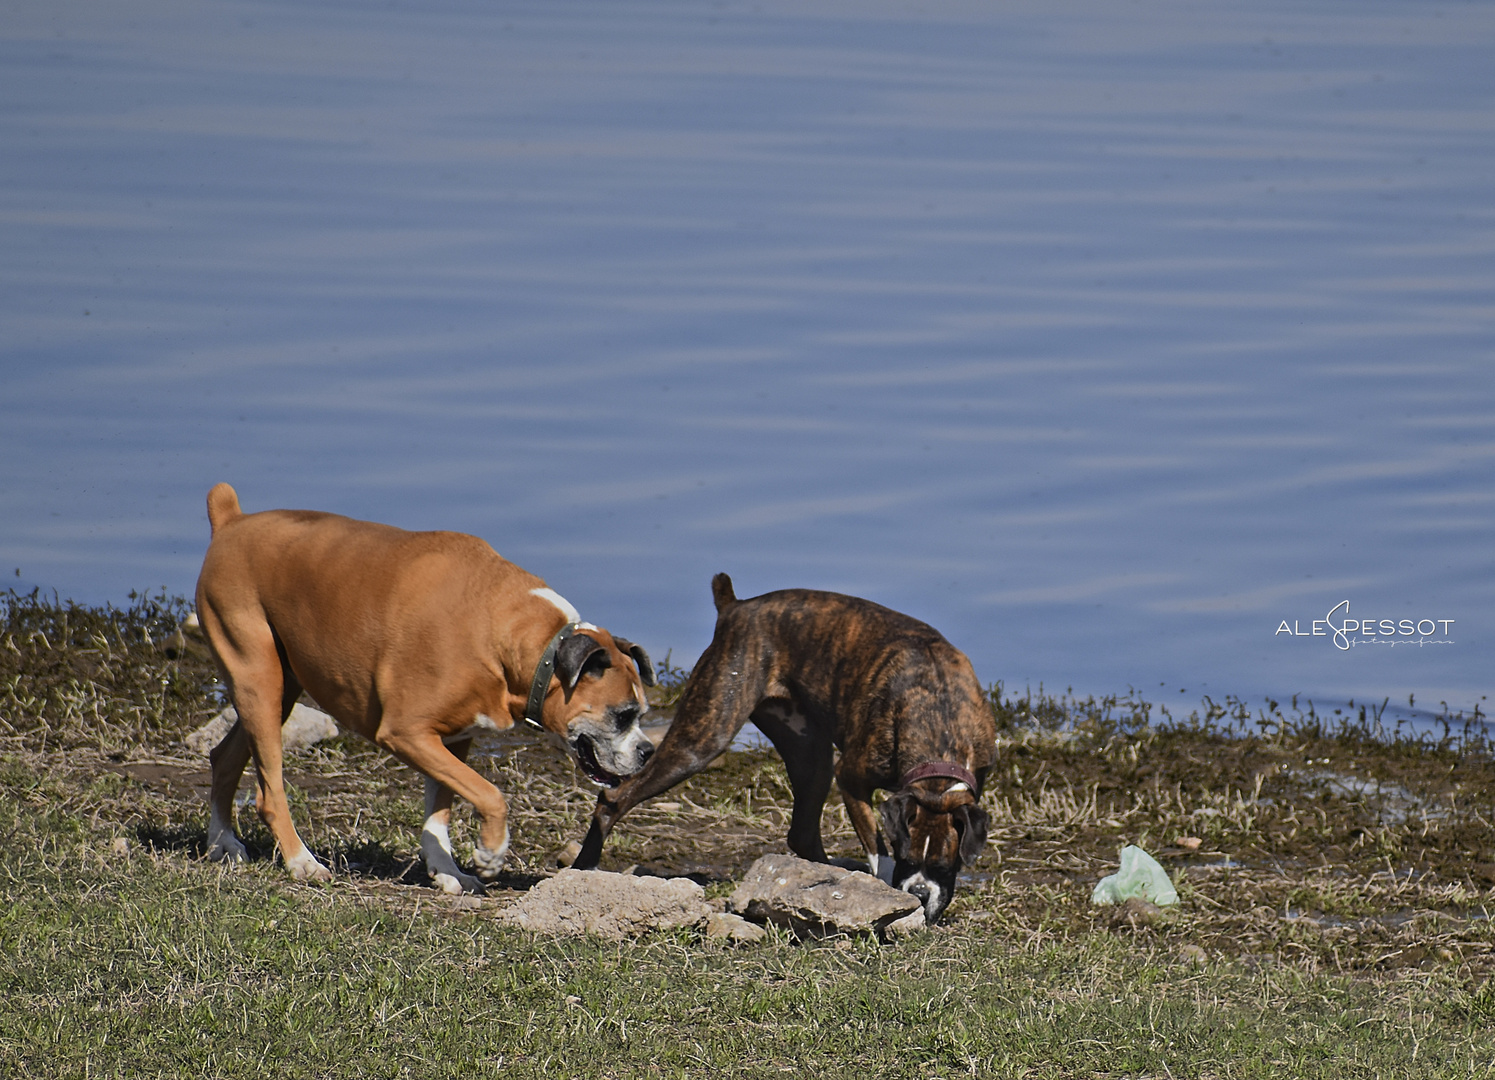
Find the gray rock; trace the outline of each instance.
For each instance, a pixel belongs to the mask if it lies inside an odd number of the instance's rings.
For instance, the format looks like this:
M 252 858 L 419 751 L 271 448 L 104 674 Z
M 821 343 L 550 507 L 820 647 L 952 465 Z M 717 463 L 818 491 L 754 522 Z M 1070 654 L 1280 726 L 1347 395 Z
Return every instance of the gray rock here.
M 753 943 L 764 940 L 768 934 L 763 927 L 732 913 L 714 911 L 706 917 L 704 932 L 708 939 L 723 939 L 736 943 Z
M 890 939 L 894 939 L 911 935 L 927 928 L 924 907 L 919 907 L 910 913 L 889 923 L 884 931 L 884 935 Z
M 299 751 L 338 734 L 338 728 L 330 716 L 324 712 L 296 703 L 282 728 L 282 745 L 286 752 Z M 205 725 L 185 737 L 184 742 L 189 749 L 201 755 L 207 755 L 218 745 L 237 720 L 236 710 L 231 706 L 222 711 Z
M 917 911 L 923 912 L 918 898 L 893 888 L 866 873 L 808 861 L 789 855 L 765 855 L 756 861 L 728 902 L 729 910 L 752 920 L 786 927 L 798 937 L 821 937 L 839 933 L 871 932 L 886 937 L 890 926 Z M 910 924 L 905 920 L 894 933 L 909 932 Z
M 595 870 L 585 871 L 566 869 L 534 886 L 519 902 L 499 913 L 499 920 L 537 933 L 561 936 L 596 935 L 616 942 L 650 931 L 699 926 L 712 914 L 701 886 L 686 878 L 637 877 Z

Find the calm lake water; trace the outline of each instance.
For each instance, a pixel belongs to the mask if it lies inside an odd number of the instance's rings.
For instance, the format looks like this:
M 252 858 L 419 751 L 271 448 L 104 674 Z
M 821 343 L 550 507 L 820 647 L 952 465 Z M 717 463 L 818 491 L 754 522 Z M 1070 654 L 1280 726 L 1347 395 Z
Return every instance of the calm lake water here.
M 544 578 L 590 617 L 688 666 L 710 638 L 710 574 L 730 571 L 740 596 L 799 585 L 860 594 L 928 620 L 970 654 L 983 680 L 1100 693 L 1136 689 L 1178 707 L 1229 694 L 1489 708 L 1495 616 L 1495 3 L 1064 3 L 220 2 L 11 0 L 0 26 L 0 565 L 10 586 L 121 604 L 131 589 L 190 594 L 207 537 L 203 495 L 219 479 L 236 484 L 245 508 L 312 507 L 414 527 L 469 530 Z M 1340 650 L 1322 620 L 1394 629 Z

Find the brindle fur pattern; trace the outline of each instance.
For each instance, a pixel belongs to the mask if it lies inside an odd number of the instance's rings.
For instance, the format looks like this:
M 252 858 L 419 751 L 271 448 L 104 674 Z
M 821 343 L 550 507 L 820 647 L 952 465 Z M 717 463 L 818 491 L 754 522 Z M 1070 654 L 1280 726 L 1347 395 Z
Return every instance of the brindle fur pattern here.
M 683 689 L 673 723 L 645 768 L 614 789 L 601 792 L 591 827 L 575 867 L 595 867 L 607 834 L 629 809 L 705 768 L 751 720 L 773 744 L 783 760 L 794 795 L 788 846 L 803 859 L 826 861 L 819 819 L 834 778 L 874 872 L 924 899 L 931 922 L 948 903 L 960 866 L 974 858 L 986 840 L 987 814 L 979 805 L 980 792 L 946 778 L 923 779 L 885 802 L 881 814 L 886 846 L 872 802 L 875 789 L 893 790 L 912 767 L 932 760 L 960 764 L 982 782 L 995 757 L 995 728 L 992 714 L 969 660 L 929 625 L 869 601 L 829 592 L 793 588 L 739 601 L 726 574 L 718 574 L 711 583 L 718 613 L 714 636 Z

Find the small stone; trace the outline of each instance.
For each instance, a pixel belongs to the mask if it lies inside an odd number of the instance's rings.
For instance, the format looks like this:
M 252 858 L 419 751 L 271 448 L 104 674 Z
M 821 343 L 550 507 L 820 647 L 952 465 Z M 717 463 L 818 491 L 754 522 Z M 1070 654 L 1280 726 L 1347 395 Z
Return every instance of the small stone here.
M 1196 851 L 1202 846 L 1202 838 L 1191 836 L 1178 837 L 1175 842 L 1176 846 L 1187 851 Z
M 206 756 L 218 745 L 231 729 L 237 718 L 236 712 L 231 707 L 223 710 L 204 725 L 186 736 L 183 741 L 188 748 L 198 754 Z
M 452 898 L 451 907 L 456 910 L 479 910 L 483 905 L 483 901 L 477 896 L 469 894 L 460 894 Z
M 1163 907 L 1142 898 L 1134 897 L 1126 900 L 1125 909 L 1133 917 L 1142 917 L 1151 920 L 1163 914 Z
M 1134 897 L 1112 908 L 1110 919 L 1112 925 L 1117 927 L 1128 926 L 1134 928 L 1154 925 L 1166 920 L 1170 914 L 1169 910 L 1142 898 Z
M 326 712 L 296 703 L 282 727 L 282 747 L 287 752 L 299 751 L 339 734 L 335 721 Z M 184 738 L 187 747 L 198 754 L 207 755 L 220 743 L 237 721 L 237 713 L 233 706 L 229 706 L 203 726 Z
M 553 864 L 559 868 L 566 868 L 571 866 L 581 851 L 581 844 L 575 840 L 571 840 L 555 853 L 552 858 Z
M 282 728 L 282 743 L 285 750 L 291 752 L 307 748 L 321 741 L 337 737 L 339 729 L 330 715 L 322 711 L 297 703 Z
M 768 934 L 764 928 L 737 915 L 725 912 L 712 912 L 706 919 L 704 928 L 705 936 L 711 939 L 723 939 L 736 943 L 754 943 L 764 940 Z
M 884 932 L 890 940 L 908 936 L 926 929 L 925 910 L 921 907 L 908 914 L 888 924 Z
M 123 837 L 116 837 L 111 844 L 110 850 L 113 855 L 119 857 L 124 857 L 129 855 L 130 851 L 130 844 L 127 838 Z
M 1189 943 L 1181 946 L 1179 950 L 1180 957 L 1187 962 L 1195 964 L 1204 964 L 1208 958 L 1206 950 L 1196 944 Z
M 801 938 L 860 932 L 883 933 L 891 923 L 923 908 L 916 897 L 887 885 L 867 873 L 846 870 L 829 864 L 811 862 L 789 855 L 765 855 L 754 863 L 729 901 L 728 909 L 755 921 L 770 922 L 788 929 Z
M 701 886 L 687 878 L 663 878 L 566 869 L 535 885 L 519 902 L 500 912 L 499 920 L 538 933 L 565 936 L 593 935 L 617 942 L 650 931 L 699 926 L 712 913 Z

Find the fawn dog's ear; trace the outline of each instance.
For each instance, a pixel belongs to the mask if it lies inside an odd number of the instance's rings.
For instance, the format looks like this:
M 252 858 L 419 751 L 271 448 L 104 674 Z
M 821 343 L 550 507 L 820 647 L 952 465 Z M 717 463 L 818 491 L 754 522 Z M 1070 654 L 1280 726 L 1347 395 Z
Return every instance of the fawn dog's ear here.
M 614 635 L 613 639 L 619 651 L 631 656 L 637 666 L 642 683 L 647 687 L 655 686 L 657 681 L 655 672 L 651 661 L 646 651 L 640 646 L 626 639 Z
M 599 671 L 611 667 L 611 661 L 604 646 L 594 638 L 584 633 L 574 633 L 562 640 L 555 651 L 555 674 L 560 680 L 567 699 L 574 690 L 582 675 L 590 667 Z

